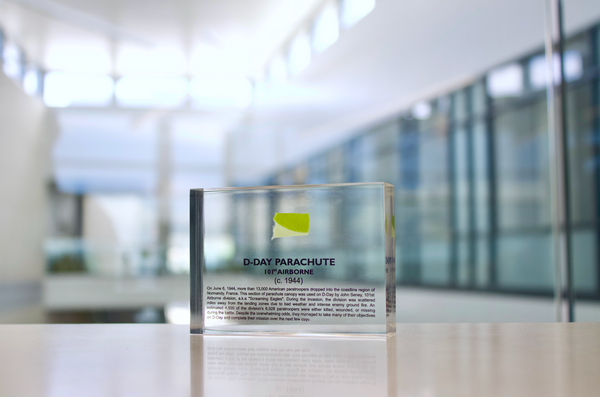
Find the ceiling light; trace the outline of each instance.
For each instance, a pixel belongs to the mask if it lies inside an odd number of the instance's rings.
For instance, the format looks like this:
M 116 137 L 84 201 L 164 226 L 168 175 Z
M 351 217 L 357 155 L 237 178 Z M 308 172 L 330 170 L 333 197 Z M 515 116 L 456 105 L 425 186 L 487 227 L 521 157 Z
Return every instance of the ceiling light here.
M 315 52 L 320 53 L 336 42 L 339 36 L 339 28 L 338 11 L 333 3 L 328 3 L 317 17 L 314 24 L 312 39 L 312 47 Z
M 529 62 L 529 76 L 532 88 L 535 89 L 541 89 L 546 88 L 548 67 L 545 55 L 540 55 L 532 58 Z M 564 52 L 565 65 L 564 70 L 566 81 L 572 81 L 581 78 L 583 74 L 583 58 L 581 52 L 574 50 Z M 556 53 L 553 58 L 553 76 L 555 84 L 560 81 L 560 59 Z
M 374 9 L 375 5 L 375 0 L 342 0 L 341 5 L 341 25 L 347 29 L 351 27 L 366 16 Z
M 415 104 L 412 109 L 412 114 L 415 118 L 420 120 L 424 120 L 428 119 L 431 115 L 432 111 L 431 106 L 428 102 L 420 102 L 416 104 Z
M 92 47 L 78 46 L 61 46 L 57 47 L 51 47 L 45 59 L 45 66 L 50 70 L 62 71 L 75 73 L 98 74 L 110 74 L 112 70 L 111 59 L 109 51 Z
M 523 89 L 523 71 L 522 66 L 516 63 L 512 63 L 495 69 L 489 72 L 487 78 L 487 91 L 491 97 L 502 97 L 517 96 L 521 94 Z

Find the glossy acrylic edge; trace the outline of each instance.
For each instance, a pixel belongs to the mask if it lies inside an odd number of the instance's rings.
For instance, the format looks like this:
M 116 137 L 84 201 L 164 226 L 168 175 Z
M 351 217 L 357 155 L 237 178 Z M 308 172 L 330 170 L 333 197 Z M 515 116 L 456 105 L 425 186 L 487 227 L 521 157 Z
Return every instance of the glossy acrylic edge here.
M 366 182 L 360 183 L 342 183 L 330 184 L 298 185 L 273 185 L 263 186 L 241 187 L 212 188 L 208 189 L 192 189 L 195 190 L 202 190 L 206 193 L 212 193 L 236 191 L 266 190 L 276 190 L 297 189 L 308 188 L 312 189 L 317 188 L 333 188 L 337 187 L 368 186 L 378 185 L 385 186 L 394 186 L 387 183 L 381 182 Z
M 386 302 L 386 334 L 390 335 L 396 333 L 396 287 L 395 272 L 396 268 L 395 247 L 395 195 L 394 186 L 384 182 L 384 204 L 384 211 L 386 222 L 389 222 L 389 226 L 385 232 L 385 250 L 386 262 L 385 266 Z M 387 262 L 390 257 L 390 263 Z
M 193 334 L 200 334 L 204 333 L 204 309 L 202 303 L 202 273 L 204 269 L 204 223 L 203 216 L 204 210 L 203 189 L 192 189 L 190 192 L 190 332 Z

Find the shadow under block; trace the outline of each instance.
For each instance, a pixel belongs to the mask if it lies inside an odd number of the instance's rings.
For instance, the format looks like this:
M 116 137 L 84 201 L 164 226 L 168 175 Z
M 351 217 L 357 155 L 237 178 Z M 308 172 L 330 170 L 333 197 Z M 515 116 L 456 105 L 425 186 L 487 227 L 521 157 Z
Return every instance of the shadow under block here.
M 358 183 L 352 184 L 309 185 L 211 189 L 194 189 L 190 191 L 191 332 L 201 334 L 219 333 L 342 334 L 386 335 L 395 332 L 395 239 L 394 186 L 384 183 Z

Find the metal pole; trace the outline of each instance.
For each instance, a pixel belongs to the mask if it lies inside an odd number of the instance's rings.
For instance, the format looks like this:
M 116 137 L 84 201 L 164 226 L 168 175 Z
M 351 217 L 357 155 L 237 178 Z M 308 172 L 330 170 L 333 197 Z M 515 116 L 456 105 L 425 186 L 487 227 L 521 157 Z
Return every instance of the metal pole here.
M 555 253 L 555 296 L 557 321 L 564 322 L 574 322 L 574 301 L 572 285 L 572 261 L 571 226 L 567 130 L 566 121 L 566 83 L 564 77 L 564 64 L 563 60 L 564 46 L 562 0 L 546 0 L 546 41 L 548 114 L 550 164 L 552 199 L 552 215 L 553 237 Z M 558 71 L 554 70 L 555 63 L 559 65 Z

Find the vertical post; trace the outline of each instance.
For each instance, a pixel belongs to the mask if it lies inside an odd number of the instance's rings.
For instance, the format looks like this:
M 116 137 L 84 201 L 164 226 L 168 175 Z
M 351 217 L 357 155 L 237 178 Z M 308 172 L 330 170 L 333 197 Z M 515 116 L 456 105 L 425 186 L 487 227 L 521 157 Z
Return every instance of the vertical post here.
M 84 231 L 84 200 L 85 196 L 81 191 L 74 196 L 75 204 L 75 213 L 74 236 L 78 238 L 83 239 Z
M 566 322 L 574 322 L 574 300 L 572 286 L 572 262 L 571 227 L 568 151 L 566 120 L 566 83 L 564 77 L 564 45 L 562 0 L 546 0 L 546 54 L 548 75 L 547 84 L 548 106 L 550 166 L 551 173 L 553 238 L 555 253 L 555 297 L 557 321 Z M 559 65 L 558 75 L 554 76 L 554 59 L 560 60 Z
M 158 241 L 159 257 L 158 274 L 164 274 L 167 270 L 167 253 L 169 241 L 170 227 L 170 201 L 171 157 L 171 141 L 170 120 L 166 117 L 162 117 L 159 123 L 158 139 L 157 184 L 158 212 Z
M 597 271 L 596 278 L 595 295 L 600 296 L 600 249 L 598 249 L 600 246 L 600 165 L 598 162 L 600 158 L 600 115 L 597 113 L 600 108 L 600 77 L 596 76 L 592 81 L 591 86 L 592 91 L 591 95 L 592 99 L 592 105 L 595 110 L 593 121 L 593 143 L 594 154 L 595 192 L 596 215 L 594 220 L 596 237 L 596 267 Z M 599 28 L 595 26 L 590 33 L 591 37 L 590 43 L 592 48 L 592 63 L 597 71 L 600 67 L 600 45 L 599 41 L 600 35 Z
M 448 205 L 449 209 L 450 249 L 449 268 L 449 285 L 452 287 L 458 287 L 458 261 L 459 257 L 458 246 L 458 225 L 457 202 L 457 175 L 455 153 L 455 138 L 456 122 L 453 116 L 456 101 L 453 95 L 450 98 L 450 108 L 448 114 L 447 143 L 448 167 L 449 197 Z
M 476 208 L 476 194 L 475 161 L 474 136 L 474 129 L 473 90 L 473 86 L 465 88 L 466 108 L 466 120 L 464 125 L 467 143 L 467 178 L 468 194 L 467 198 L 468 216 L 468 286 L 475 289 L 477 282 L 477 231 Z
M 204 330 L 204 313 L 202 301 L 203 297 L 203 281 L 202 274 L 205 268 L 204 255 L 204 194 L 203 189 L 194 189 L 190 191 L 190 308 L 191 312 L 190 323 L 190 331 L 194 334 L 202 334 Z
M 488 243 L 489 249 L 489 265 L 488 274 L 489 280 L 488 289 L 493 290 L 498 288 L 497 250 L 498 238 L 498 214 L 499 210 L 497 196 L 496 150 L 496 145 L 494 126 L 494 115 L 492 107 L 492 100 L 487 90 L 487 79 L 484 83 L 486 90 L 486 108 L 485 112 L 487 144 L 486 150 L 487 152 L 487 167 L 489 192 L 489 210 L 488 214 L 489 218 L 489 239 Z
M 110 76 L 113 81 L 113 86 L 115 89 L 112 90 L 110 101 L 110 108 L 117 109 L 116 87 L 118 80 L 117 65 L 116 67 L 117 61 L 117 55 L 118 51 L 117 46 L 117 42 L 114 40 L 109 40 L 109 47 L 111 67 Z M 41 85 L 43 86 L 43 82 Z

